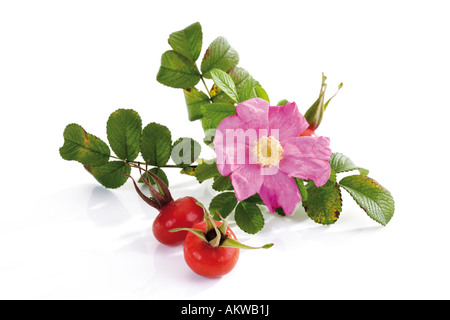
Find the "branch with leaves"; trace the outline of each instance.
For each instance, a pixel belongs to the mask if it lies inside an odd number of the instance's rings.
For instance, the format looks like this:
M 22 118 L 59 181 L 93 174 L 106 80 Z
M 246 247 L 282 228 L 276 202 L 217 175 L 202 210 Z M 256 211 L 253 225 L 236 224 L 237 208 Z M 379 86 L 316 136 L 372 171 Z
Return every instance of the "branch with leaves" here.
M 63 159 L 79 161 L 100 184 L 108 188 L 118 188 L 126 183 L 132 168 L 144 167 L 157 176 L 168 185 L 168 180 L 164 170 L 174 168 L 179 169 L 180 173 L 195 177 L 199 183 L 212 179 L 212 188 L 219 193 L 211 200 L 209 210 L 224 218 L 233 213 L 237 225 L 245 232 L 254 234 L 263 229 L 265 220 L 261 209 L 266 205 L 258 193 L 244 199 L 237 200 L 235 188 L 230 177 L 221 174 L 214 160 L 208 161 L 200 158 L 201 144 L 190 138 L 182 137 L 173 142 L 171 132 L 166 126 L 153 122 L 143 127 L 141 118 L 136 111 L 120 109 L 111 114 L 107 122 L 107 138 L 109 145 L 96 136 L 88 133 L 79 124 L 69 124 L 64 131 L 64 146 L 59 150 Z M 238 66 L 239 56 L 224 37 L 218 37 L 207 48 L 198 67 L 197 62 L 202 51 L 203 33 L 200 23 L 194 23 L 186 28 L 171 34 L 168 41 L 172 49 L 163 53 L 157 81 L 167 86 L 183 90 L 189 121 L 200 121 L 205 133 L 204 143 L 211 148 L 217 127 L 227 118 L 237 114 L 237 105 L 251 99 L 258 98 L 271 103 L 266 90 L 243 68 Z M 339 218 L 342 211 L 341 189 L 347 191 L 368 216 L 382 225 L 386 225 L 393 217 L 395 204 L 391 193 L 368 175 L 369 171 L 356 165 L 346 155 L 334 152 L 329 159 L 330 174 L 328 181 L 319 187 L 310 179 L 294 178 L 304 209 L 313 221 L 324 225 L 334 224 Z M 326 78 L 323 74 L 320 94 L 304 116 L 310 126 L 300 135 L 314 137 L 329 103 L 335 96 L 325 100 Z M 287 215 L 280 206 L 276 211 L 281 216 Z M 283 99 L 276 105 L 281 106 L 288 104 L 288 100 Z M 359 173 L 338 178 L 338 176 L 349 172 Z M 338 92 L 342 87 L 342 82 L 338 87 Z

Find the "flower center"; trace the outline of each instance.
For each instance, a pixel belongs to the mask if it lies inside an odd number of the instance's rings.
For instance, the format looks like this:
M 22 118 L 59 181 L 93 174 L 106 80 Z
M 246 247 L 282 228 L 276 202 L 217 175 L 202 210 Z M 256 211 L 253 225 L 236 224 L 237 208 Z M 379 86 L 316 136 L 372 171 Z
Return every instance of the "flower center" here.
M 281 156 L 284 150 L 281 145 L 281 144 L 277 139 L 272 136 L 266 137 L 268 136 L 262 136 L 256 143 L 255 141 L 254 152 L 257 157 L 257 163 L 264 167 L 270 167 L 278 165 L 282 158 Z

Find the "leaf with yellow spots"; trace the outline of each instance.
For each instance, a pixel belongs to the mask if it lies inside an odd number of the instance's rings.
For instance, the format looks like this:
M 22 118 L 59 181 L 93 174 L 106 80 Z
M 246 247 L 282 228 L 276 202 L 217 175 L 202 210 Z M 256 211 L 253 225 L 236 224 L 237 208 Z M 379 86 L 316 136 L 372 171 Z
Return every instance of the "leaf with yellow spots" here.
M 205 54 L 201 63 L 201 71 L 205 78 L 211 79 L 211 69 L 219 69 L 225 72 L 227 72 L 234 68 L 239 62 L 239 56 L 237 52 L 230 45 L 227 40 L 223 37 L 217 37 L 211 44 L 208 48 Z
M 390 192 L 373 179 L 366 176 L 358 175 L 354 175 L 343 178 L 339 183 L 346 191 L 348 191 L 353 198 L 357 203 L 369 216 L 371 218 L 384 226 L 390 221 L 393 216 L 395 208 L 395 202 Z
M 69 124 L 65 129 L 63 136 L 64 136 L 64 145 L 60 149 L 60 154 L 62 158 L 69 161 L 74 160 L 79 162 L 86 166 L 93 167 L 97 167 L 105 165 L 108 161 L 110 157 L 110 150 L 107 144 L 97 137 L 88 133 L 78 124 Z
M 307 183 L 306 188 L 308 196 L 307 200 L 302 203 L 309 217 L 315 222 L 326 225 L 334 224 L 338 219 L 342 210 L 342 200 L 339 185 L 329 180 L 324 186 L 318 188 L 312 181 Z

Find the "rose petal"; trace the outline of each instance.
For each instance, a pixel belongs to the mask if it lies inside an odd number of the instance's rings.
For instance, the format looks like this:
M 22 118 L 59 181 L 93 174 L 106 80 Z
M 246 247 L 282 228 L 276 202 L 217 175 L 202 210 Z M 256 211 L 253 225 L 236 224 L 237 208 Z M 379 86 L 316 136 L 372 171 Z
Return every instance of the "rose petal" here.
M 253 129 L 257 130 L 262 129 L 267 129 L 269 121 L 269 106 L 268 102 L 262 99 L 258 98 L 253 98 L 238 104 L 236 108 L 236 111 L 242 123 L 241 129 Z
M 331 168 L 329 163 L 329 159 L 332 152 L 329 147 L 329 138 L 323 137 L 294 137 L 286 140 L 282 143 L 284 150 L 279 166 L 282 171 L 291 176 L 303 179 L 311 179 L 319 187 L 324 185 L 328 180 L 330 176 Z
M 226 139 L 227 131 L 231 131 L 233 132 L 241 129 L 244 124 L 242 123 L 241 118 L 237 115 L 225 118 L 219 125 L 213 142 L 215 151 L 217 158 L 217 167 L 219 171 L 223 176 L 227 176 L 240 167 L 246 162 L 244 161 L 238 161 L 238 155 L 246 154 L 248 146 L 245 145 L 245 141 L 241 143 L 241 140 L 237 139 L 232 143 Z
M 231 174 L 230 178 L 232 182 L 237 200 L 240 201 L 244 200 L 253 195 L 259 191 L 264 180 L 263 176 L 261 174 L 261 167 L 258 165 L 246 165 L 242 166 Z
M 269 126 L 271 130 L 275 129 L 279 129 L 279 140 L 282 141 L 288 138 L 293 137 L 297 137 L 310 126 L 307 121 L 304 117 L 299 111 L 295 101 L 282 106 L 271 106 L 269 109 Z
M 297 204 L 301 201 L 301 196 L 296 183 L 292 177 L 289 177 L 286 173 L 279 171 L 274 175 L 270 175 L 264 176 L 264 181 L 259 191 L 260 197 L 271 213 L 275 212 L 276 208 L 282 207 L 285 213 L 288 215 L 292 214 L 296 208 Z

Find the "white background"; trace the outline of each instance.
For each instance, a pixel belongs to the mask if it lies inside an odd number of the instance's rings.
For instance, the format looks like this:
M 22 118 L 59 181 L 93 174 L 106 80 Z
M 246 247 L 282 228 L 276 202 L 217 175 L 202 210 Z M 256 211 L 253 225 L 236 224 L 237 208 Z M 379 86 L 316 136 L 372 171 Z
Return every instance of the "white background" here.
M 182 299 L 413 299 L 450 298 L 450 256 L 448 137 L 450 72 L 449 21 L 449 1 L 221 1 L 0 1 L 0 104 L 1 108 L 0 299 Z M 322 71 L 328 76 L 328 95 L 332 94 L 342 80 L 344 87 L 328 108 L 319 133 L 330 137 L 333 151 L 344 153 L 360 166 L 370 169 L 370 175 L 391 191 L 396 201 L 395 216 L 387 227 L 376 225 L 343 190 L 344 209 L 338 222 L 331 227 L 313 223 L 300 207 L 292 217 L 281 218 L 265 212 L 266 224 L 262 232 L 255 236 L 247 235 L 235 227 L 238 238 L 251 245 L 275 242 L 271 250 L 243 251 L 235 271 L 220 279 L 206 279 L 192 273 L 184 263 L 181 247 L 169 248 L 158 244 L 150 231 L 156 212 L 139 199 L 130 183 L 115 191 L 103 189 L 78 163 L 62 161 L 58 151 L 63 143 L 62 133 L 67 124 L 77 122 L 88 131 L 106 140 L 106 119 L 117 108 L 133 108 L 140 113 L 145 124 L 153 121 L 165 124 L 172 130 L 173 137 L 190 136 L 202 140 L 201 124 L 188 122 L 182 91 L 161 86 L 156 80 L 161 54 L 170 48 L 167 41 L 169 34 L 197 21 L 202 22 L 204 37 L 203 51 L 216 36 L 225 36 L 240 55 L 240 62 L 266 89 L 273 103 L 285 98 L 297 102 L 302 113 L 318 97 Z M 209 184 L 198 185 L 193 178 L 179 176 L 176 170 L 168 172 L 174 196 L 193 195 L 208 205 L 214 194 Z

